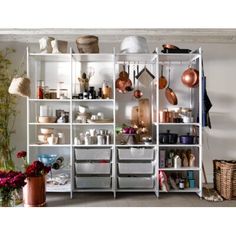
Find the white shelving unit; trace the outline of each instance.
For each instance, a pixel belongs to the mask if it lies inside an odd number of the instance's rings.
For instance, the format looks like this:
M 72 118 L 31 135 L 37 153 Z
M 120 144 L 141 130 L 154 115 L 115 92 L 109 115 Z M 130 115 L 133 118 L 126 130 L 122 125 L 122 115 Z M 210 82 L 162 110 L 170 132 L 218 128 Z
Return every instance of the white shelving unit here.
M 37 155 L 44 153 L 61 155 L 65 157 L 66 168 L 65 172 L 70 174 L 70 180 L 63 186 L 47 184 L 47 192 L 68 192 L 72 198 L 74 192 L 112 192 L 115 198 L 117 192 L 154 192 L 158 198 L 163 191 L 159 189 L 159 170 L 168 173 L 194 171 L 197 176 L 196 188 L 187 188 L 183 190 L 170 190 L 170 192 L 196 192 L 201 198 L 202 194 L 202 121 L 201 112 L 202 108 L 201 61 L 201 50 L 191 54 L 165 54 L 157 52 L 152 54 L 118 54 L 114 52 L 109 54 L 76 54 L 71 52 L 66 54 L 52 54 L 30 53 L 27 48 L 27 72 L 31 82 L 32 95 L 27 100 L 27 151 L 31 160 L 37 159 Z M 150 112 L 151 118 L 150 135 L 153 141 L 149 146 L 142 143 L 125 145 L 121 144 L 116 133 L 116 126 L 129 122 L 128 114 L 132 106 L 139 101 L 133 98 L 132 93 L 120 94 L 115 89 L 115 82 L 123 65 L 130 66 L 131 74 L 134 70 L 137 75 L 137 64 L 142 69 L 147 66 L 155 78 L 146 89 L 143 84 L 135 84 L 143 90 L 144 98 L 148 98 L 150 102 Z M 170 84 L 172 88 L 181 90 L 183 85 L 177 82 L 178 73 L 178 68 L 182 71 L 187 68 L 190 62 L 199 69 L 199 88 L 181 91 L 181 93 L 187 92 L 189 99 L 181 95 L 188 106 L 193 108 L 193 103 L 197 104 L 199 120 L 191 123 L 159 123 L 158 111 L 165 105 L 162 91 L 158 91 L 159 81 L 159 65 L 172 66 L 176 80 Z M 103 79 L 109 80 L 112 90 L 112 99 L 72 99 L 78 84 L 77 77 L 91 67 L 95 67 L 95 74 L 89 84 L 96 87 L 96 91 L 102 85 Z M 159 168 L 159 151 L 163 149 L 168 150 L 176 148 L 197 150 L 197 166 L 193 167 L 171 168 Z M 199 136 L 199 143 L 189 145 L 177 144 L 173 145 L 165 144 L 159 144 L 159 133 L 166 129 L 188 130 L 192 126 L 197 127 Z M 112 143 L 105 145 L 78 145 L 74 144 L 74 137 L 80 133 L 90 129 L 108 129 L 112 134 Z M 90 107 L 96 112 L 103 108 L 113 121 L 109 123 L 76 123 L 74 117 L 80 104 Z M 65 87 L 68 91 L 68 99 L 36 99 L 36 84 L 37 80 L 44 80 L 46 84 L 55 89 L 58 81 L 63 81 Z M 47 104 L 55 110 L 63 109 L 69 112 L 69 123 L 38 123 L 39 106 L 43 104 Z M 66 134 L 66 143 L 51 145 L 37 143 L 37 135 L 41 127 L 50 128 L 62 131 Z M 151 152 L 147 155 L 136 156 L 131 159 L 122 158 L 121 150 L 129 151 Z M 109 169 L 99 173 L 89 172 L 93 168 L 99 168 L 105 163 Z M 137 168 L 135 173 L 134 169 L 130 169 L 130 173 L 121 171 L 125 168 Z M 87 155 L 87 159 L 80 159 L 80 155 Z M 85 167 L 82 174 L 80 169 Z

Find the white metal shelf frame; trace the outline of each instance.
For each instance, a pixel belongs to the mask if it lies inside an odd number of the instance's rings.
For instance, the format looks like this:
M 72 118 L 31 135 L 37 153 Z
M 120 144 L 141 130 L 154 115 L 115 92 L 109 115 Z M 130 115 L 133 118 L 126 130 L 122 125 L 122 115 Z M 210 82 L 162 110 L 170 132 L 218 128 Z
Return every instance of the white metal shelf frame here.
M 188 145 L 178 144 L 173 145 L 157 144 L 158 148 L 163 147 L 167 148 L 170 147 L 194 147 L 198 148 L 199 167 L 192 168 L 191 170 L 197 171 L 199 174 L 198 188 L 181 190 L 170 190 L 170 192 L 196 192 L 202 198 L 202 66 L 201 62 L 202 58 L 202 49 L 200 48 L 193 53 L 185 54 L 175 54 L 159 53 L 159 64 L 164 65 L 176 65 L 174 66 L 183 65 L 189 65 L 193 64 L 198 67 L 199 74 L 198 101 L 198 115 L 199 119 L 198 123 L 159 123 L 159 116 L 157 113 L 157 121 L 155 124 L 159 130 L 159 126 L 173 126 L 171 127 L 177 126 L 179 127 L 184 126 L 199 126 L 199 144 L 192 144 Z M 159 164 L 158 166 L 159 170 L 168 171 L 185 171 L 190 170 L 187 168 L 180 168 L 177 170 L 174 168 L 159 168 Z M 190 89 L 190 108 L 193 108 L 193 89 Z M 159 135 L 157 135 L 157 139 L 158 139 L 157 143 L 159 143 Z M 161 189 L 159 192 L 163 192 Z M 159 87 L 159 80 L 158 85 Z
M 158 198 L 159 192 L 163 192 L 159 188 L 158 174 L 160 169 L 159 166 L 159 147 L 170 147 L 163 145 L 159 145 L 159 126 L 168 125 L 172 126 L 176 125 L 181 126 L 189 126 L 194 125 L 199 127 L 199 145 L 187 145 L 187 147 L 199 147 L 199 168 L 193 169 L 199 172 L 199 188 L 189 189 L 189 191 L 198 193 L 201 198 L 202 196 L 202 119 L 201 113 L 202 109 L 202 77 L 201 58 L 202 50 L 200 48 L 198 53 L 188 54 L 167 54 L 159 53 L 157 48 L 156 54 L 131 54 L 127 55 L 123 54 L 116 54 L 115 50 L 110 54 L 74 54 L 70 48 L 70 53 L 64 54 L 52 54 L 30 53 L 27 47 L 27 74 L 30 79 L 31 77 L 30 59 L 32 58 L 37 61 L 50 62 L 70 62 L 70 90 L 71 96 L 73 91 L 73 60 L 77 60 L 81 63 L 92 62 L 110 62 L 113 67 L 113 99 L 89 99 L 83 100 L 70 98 L 65 100 L 55 99 L 45 99 L 27 98 L 27 152 L 29 153 L 31 147 L 44 147 L 44 145 L 33 145 L 29 143 L 29 136 L 30 138 L 29 127 L 32 125 L 38 126 L 39 125 L 53 125 L 49 124 L 29 122 L 30 118 L 29 108 L 30 110 L 30 103 L 39 103 L 43 102 L 58 103 L 68 103 L 70 108 L 70 121 L 72 121 L 73 104 L 77 102 L 109 102 L 113 103 L 113 123 L 101 124 L 96 125 L 106 125 L 113 126 L 113 137 L 114 143 L 111 145 L 104 145 L 104 147 L 112 147 L 112 192 L 116 198 L 116 192 L 121 192 L 130 191 L 126 189 L 122 190 L 117 189 L 117 148 L 122 147 L 155 147 L 156 162 L 155 171 L 156 175 L 155 180 L 156 178 L 155 191 Z M 116 122 L 115 107 L 116 99 L 115 88 L 116 64 L 133 63 L 144 64 L 150 64 L 156 67 L 156 86 L 159 87 L 159 65 L 171 62 L 174 65 L 178 66 L 178 64 L 189 64 L 190 62 L 195 65 L 198 60 L 199 74 L 199 123 L 182 123 L 178 124 L 170 123 L 159 123 L 159 117 L 157 112 L 156 121 L 152 123 L 156 125 L 157 140 L 155 145 L 120 145 L 116 144 L 115 131 Z M 73 198 L 73 192 L 82 192 L 84 191 L 93 192 L 91 189 L 81 190 L 74 188 L 74 148 L 79 147 L 86 147 L 83 145 L 73 145 L 73 126 L 78 125 L 72 122 L 65 124 L 52 124 L 55 125 L 62 125 L 69 126 L 70 132 L 70 144 L 64 146 L 70 149 L 71 178 L 70 195 Z M 159 105 L 158 90 L 157 88 L 156 105 L 156 111 L 159 110 Z M 142 189 L 130 189 L 131 192 L 146 191 L 152 191 L 154 190 Z M 181 191 L 170 191 L 173 192 L 188 192 L 188 190 L 184 191 L 180 190 Z M 96 147 L 98 145 L 88 145 L 87 147 Z M 94 189 L 94 192 L 99 192 L 104 190 L 100 190 Z M 176 147 L 183 146 L 185 145 L 176 145 Z M 45 147 L 49 147 L 51 145 L 45 145 Z M 91 126 L 96 124 L 87 124 Z M 153 112 L 152 114 L 152 121 L 153 119 Z M 58 145 L 52 145 L 58 147 Z M 60 147 L 65 147 L 61 145 Z

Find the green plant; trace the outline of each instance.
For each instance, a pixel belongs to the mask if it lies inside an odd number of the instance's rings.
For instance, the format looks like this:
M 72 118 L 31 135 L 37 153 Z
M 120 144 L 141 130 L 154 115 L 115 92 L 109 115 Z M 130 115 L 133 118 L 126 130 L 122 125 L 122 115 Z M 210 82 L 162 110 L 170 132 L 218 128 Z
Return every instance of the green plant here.
M 16 97 L 8 93 L 8 89 L 12 80 L 12 76 L 10 68 L 12 63 L 9 59 L 9 54 L 16 52 L 14 49 L 7 48 L 4 50 L 0 51 L 0 169 L 14 169 L 14 163 L 12 159 L 12 153 L 14 149 L 11 145 L 11 137 L 14 132 L 14 128 L 16 113 Z

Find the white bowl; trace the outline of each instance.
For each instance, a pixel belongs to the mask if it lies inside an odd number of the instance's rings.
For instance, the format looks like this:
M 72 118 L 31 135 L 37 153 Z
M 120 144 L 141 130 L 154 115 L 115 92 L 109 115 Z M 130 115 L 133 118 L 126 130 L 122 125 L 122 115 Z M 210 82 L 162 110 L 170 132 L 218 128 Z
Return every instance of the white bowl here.
M 41 123 L 55 123 L 57 118 L 58 117 L 50 116 L 39 116 L 38 118 L 38 122 Z
M 147 43 L 146 38 L 145 38 L 141 36 L 131 36 L 124 38 L 122 42 L 121 43 L 120 49 L 121 53 L 149 53 L 149 51 Z
M 40 128 L 41 134 L 48 135 L 52 134 L 54 129 L 52 128 L 41 128 L 41 130 Z

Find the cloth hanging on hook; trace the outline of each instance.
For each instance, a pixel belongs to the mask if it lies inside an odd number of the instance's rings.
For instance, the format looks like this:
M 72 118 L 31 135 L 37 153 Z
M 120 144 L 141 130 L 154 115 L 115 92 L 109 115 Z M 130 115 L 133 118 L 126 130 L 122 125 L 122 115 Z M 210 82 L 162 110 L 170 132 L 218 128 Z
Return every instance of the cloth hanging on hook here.
M 210 118 L 209 111 L 213 105 L 208 95 L 206 87 L 206 77 L 204 73 L 203 62 L 203 58 L 201 62 L 202 64 L 202 102 L 203 106 L 202 107 L 202 125 L 203 127 L 207 127 L 211 128 L 211 122 Z
M 149 86 L 151 82 L 155 77 L 148 69 L 147 69 L 146 64 L 143 69 L 136 75 L 136 77 L 138 80 L 139 81 L 144 85 L 147 86 Z

